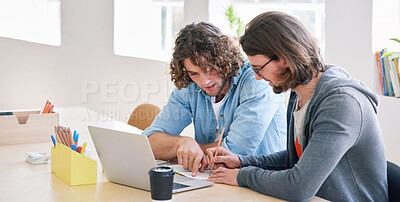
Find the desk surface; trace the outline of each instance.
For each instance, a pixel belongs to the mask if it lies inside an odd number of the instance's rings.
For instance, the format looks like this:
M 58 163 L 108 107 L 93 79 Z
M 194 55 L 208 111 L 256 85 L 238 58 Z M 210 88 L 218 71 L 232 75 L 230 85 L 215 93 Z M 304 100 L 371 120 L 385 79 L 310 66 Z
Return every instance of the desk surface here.
M 50 164 L 34 165 L 25 162 L 26 152 L 39 151 L 50 152 L 50 148 L 52 144 L 49 136 L 49 142 L 43 143 L 28 144 L 5 146 L 0 146 L 0 201 L 107 201 L 151 201 L 151 197 L 150 192 L 108 182 L 101 170 L 101 166 L 95 153 L 91 156 L 98 161 L 98 183 L 93 185 L 70 186 L 58 178 L 52 173 Z M 282 201 L 259 193 L 246 188 L 229 186 L 220 184 L 215 184 L 211 187 L 196 190 L 175 194 L 173 196 L 173 201 L 204 201 L 206 196 L 208 201 Z M 70 127 L 80 133 L 80 141 L 84 141 L 88 142 L 88 147 L 94 151 L 94 147 L 87 129 L 87 125 L 102 125 L 103 127 L 116 128 L 123 130 L 134 132 L 140 132 L 140 130 L 118 121 L 105 119 L 97 115 L 92 111 L 81 108 L 62 108 L 57 110 L 60 112 L 60 124 L 64 126 Z M 314 197 L 312 201 L 325 201 L 320 198 Z

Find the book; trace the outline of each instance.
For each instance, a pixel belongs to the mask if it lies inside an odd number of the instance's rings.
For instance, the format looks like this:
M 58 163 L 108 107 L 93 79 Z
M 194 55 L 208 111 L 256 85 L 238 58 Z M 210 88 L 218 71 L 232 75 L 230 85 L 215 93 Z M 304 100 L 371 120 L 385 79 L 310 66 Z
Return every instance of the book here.
M 382 57 L 383 53 L 384 55 L 384 51 L 383 48 L 381 52 L 380 50 L 380 54 L 381 58 L 380 57 L 381 63 L 380 62 L 382 69 L 382 75 L 384 86 L 384 94 L 385 96 L 389 96 L 388 89 L 388 85 L 387 81 L 388 83 L 386 76 L 384 60 Z
M 399 80 L 399 86 L 400 84 L 400 77 L 399 66 L 400 58 L 393 58 L 393 59 L 397 73 L 397 76 Z
M 375 54 L 377 64 L 377 68 L 378 72 L 381 85 L 381 89 L 382 95 L 385 95 L 386 94 L 385 89 L 385 85 L 382 73 L 382 68 L 381 61 L 380 59 L 381 55 L 379 51 L 376 51 Z
M 394 61 L 392 57 L 390 56 L 384 58 L 387 60 L 387 61 L 390 77 L 393 88 L 393 92 L 395 97 L 400 97 L 400 88 L 398 76 Z
M 384 75 L 386 87 L 387 96 L 394 96 L 392 81 L 391 82 L 389 67 L 388 58 L 386 57 L 382 58 L 381 59 L 381 63 L 384 68 L 383 68 L 385 73 Z M 387 52 L 387 48 L 383 49 L 381 53 L 382 55 Z

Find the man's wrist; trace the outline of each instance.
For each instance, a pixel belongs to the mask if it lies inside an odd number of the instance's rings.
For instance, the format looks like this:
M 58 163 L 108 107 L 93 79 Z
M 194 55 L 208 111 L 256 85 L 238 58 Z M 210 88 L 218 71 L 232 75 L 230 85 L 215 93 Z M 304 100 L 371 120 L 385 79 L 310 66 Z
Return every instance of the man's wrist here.
M 190 137 L 181 136 L 177 136 L 178 138 L 176 142 L 176 147 L 179 148 L 181 144 L 182 145 L 185 144 L 188 140 Z

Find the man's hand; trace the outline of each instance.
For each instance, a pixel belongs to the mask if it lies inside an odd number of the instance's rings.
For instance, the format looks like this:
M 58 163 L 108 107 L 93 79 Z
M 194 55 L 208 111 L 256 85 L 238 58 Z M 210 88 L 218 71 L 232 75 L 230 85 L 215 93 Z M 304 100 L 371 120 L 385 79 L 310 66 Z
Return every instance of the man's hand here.
M 208 181 L 211 181 L 217 183 L 221 183 L 236 186 L 238 186 L 237 180 L 237 176 L 239 171 L 239 169 L 230 169 L 222 167 L 219 167 L 208 179 Z
M 204 173 L 204 169 L 208 167 L 208 164 L 204 154 L 198 143 L 192 138 L 188 137 L 186 137 L 181 140 L 181 143 L 177 150 L 177 159 L 179 164 L 182 165 L 184 169 L 187 169 L 192 171 L 192 176 L 196 176 L 199 169 L 200 163 L 202 164 L 200 171 Z
M 240 167 L 241 163 L 240 159 L 237 155 L 222 147 L 219 147 L 219 149 L 216 157 L 214 158 L 216 150 L 216 147 L 212 148 L 208 148 L 206 151 L 206 158 L 208 162 L 209 166 L 210 164 L 211 166 L 214 161 L 214 169 L 221 167 L 234 168 Z

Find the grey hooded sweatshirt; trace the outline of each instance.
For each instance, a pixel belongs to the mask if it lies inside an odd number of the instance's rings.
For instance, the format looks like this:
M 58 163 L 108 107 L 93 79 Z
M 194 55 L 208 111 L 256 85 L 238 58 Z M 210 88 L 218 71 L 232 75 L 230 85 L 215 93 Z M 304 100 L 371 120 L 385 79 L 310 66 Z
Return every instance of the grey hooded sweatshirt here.
M 248 187 L 264 194 L 291 201 L 308 201 L 315 195 L 331 201 L 388 201 L 388 194 L 385 150 L 380 127 L 376 116 L 378 107 L 379 97 L 373 93 L 362 83 L 352 78 L 343 68 L 332 66 L 323 73 L 318 83 L 306 111 L 303 133 L 305 138 L 302 147 L 303 153 L 299 160 L 295 149 L 293 124 L 293 113 L 297 99 L 296 93 L 292 92 L 288 106 L 287 119 L 287 150 L 264 156 L 240 156 L 242 163 L 237 178 L 238 184 L 243 187 Z

